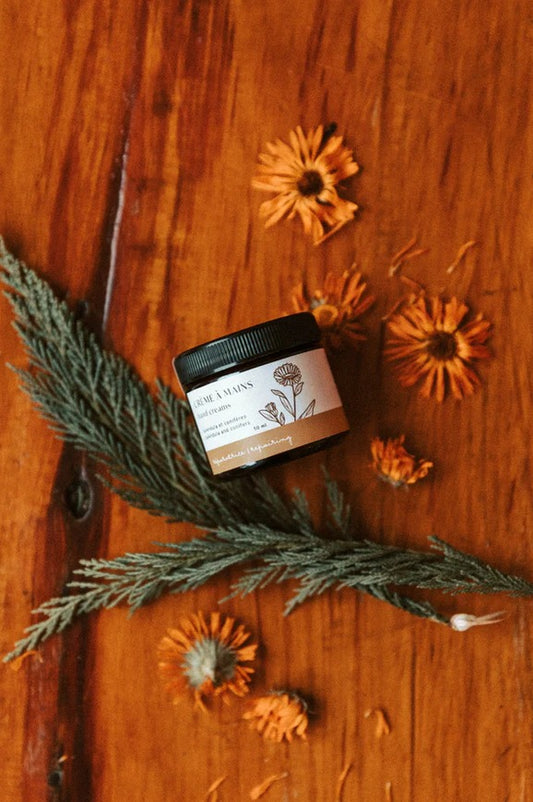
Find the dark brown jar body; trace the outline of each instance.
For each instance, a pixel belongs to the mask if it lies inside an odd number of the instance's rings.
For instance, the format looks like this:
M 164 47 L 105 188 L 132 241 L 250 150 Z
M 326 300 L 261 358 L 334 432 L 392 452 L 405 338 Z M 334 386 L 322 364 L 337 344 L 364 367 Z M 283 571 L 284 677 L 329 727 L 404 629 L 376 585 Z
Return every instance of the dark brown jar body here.
M 307 455 L 335 443 L 349 428 L 324 349 L 320 345 L 320 331 L 313 316 L 308 313 L 300 313 L 260 324 L 186 351 L 174 360 L 176 372 L 186 394 L 213 474 L 222 478 L 231 478 L 261 467 Z

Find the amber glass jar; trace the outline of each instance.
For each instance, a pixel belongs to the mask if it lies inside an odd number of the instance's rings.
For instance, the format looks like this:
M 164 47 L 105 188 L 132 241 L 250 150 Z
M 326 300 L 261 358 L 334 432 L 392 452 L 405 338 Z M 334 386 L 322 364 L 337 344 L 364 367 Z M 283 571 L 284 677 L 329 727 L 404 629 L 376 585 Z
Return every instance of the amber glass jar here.
M 330 445 L 347 432 L 349 428 L 326 354 L 320 343 L 320 329 L 311 313 L 298 313 L 262 323 L 201 345 L 184 352 L 174 359 L 174 368 L 185 392 L 213 474 L 226 479 L 266 465 L 302 456 Z

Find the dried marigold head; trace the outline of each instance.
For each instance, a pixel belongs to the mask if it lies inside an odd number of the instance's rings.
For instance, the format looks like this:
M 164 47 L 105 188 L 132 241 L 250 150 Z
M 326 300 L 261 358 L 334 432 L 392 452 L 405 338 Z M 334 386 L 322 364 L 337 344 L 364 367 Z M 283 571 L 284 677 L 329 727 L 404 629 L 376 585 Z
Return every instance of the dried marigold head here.
M 180 621 L 180 627 L 170 629 L 158 645 L 158 665 L 159 673 L 176 704 L 190 687 L 193 691 L 196 704 L 205 711 L 204 699 L 219 696 L 227 703 L 231 694 L 242 696 L 246 694 L 254 668 L 242 664 L 254 661 L 257 644 L 246 644 L 251 636 L 242 625 L 236 625 L 233 618 L 214 611 L 207 617 L 200 612 Z
M 379 477 L 381 479 L 396 487 L 412 485 L 426 476 L 434 464 L 430 461 L 416 458 L 407 452 L 403 444 L 405 439 L 404 435 L 397 438 L 390 438 L 386 441 L 376 437 L 371 441 L 372 467 Z
M 251 709 L 244 714 L 243 718 L 250 721 L 251 727 L 259 732 L 265 740 L 270 740 L 281 743 L 284 739 L 290 743 L 295 735 L 306 741 L 306 732 L 308 725 L 308 710 L 307 703 L 297 693 L 285 691 L 273 691 L 268 694 L 260 697 L 253 702 Z
M 420 394 L 428 399 L 433 393 L 438 401 L 442 401 L 448 389 L 456 399 L 462 399 L 465 395 L 473 393 L 480 381 L 472 366 L 478 360 L 490 357 L 490 352 L 486 344 L 491 332 L 491 323 L 479 315 L 469 322 L 464 322 L 470 307 L 453 297 L 449 302 L 437 297 L 427 298 L 421 295 L 411 300 L 387 321 L 388 337 L 385 352 L 389 359 L 398 362 L 398 374 L 401 384 L 408 387 L 423 379 Z
M 333 124 L 325 129 L 321 125 L 305 134 L 300 126 L 289 133 L 289 144 L 279 139 L 266 145 L 266 152 L 260 154 L 257 174 L 252 181 L 252 186 L 257 189 L 276 194 L 273 198 L 263 202 L 260 207 L 260 214 L 265 220 L 268 228 L 286 216 L 289 220 L 299 215 L 305 232 L 313 238 L 314 244 L 318 244 L 352 219 L 358 207 L 355 203 L 342 199 L 338 194 L 336 187 L 339 182 L 357 173 L 359 168 L 353 157 L 352 151 L 343 145 L 343 137 L 333 135 L 336 128 Z
M 353 267 L 339 276 L 328 271 L 322 288 L 310 293 L 305 289 L 302 282 L 292 290 L 292 304 L 296 312 L 309 311 L 313 314 L 327 341 L 336 349 L 345 341 L 357 343 L 366 339 L 358 319 L 372 306 L 376 298 L 366 293 L 367 285 L 362 279 L 361 274 Z

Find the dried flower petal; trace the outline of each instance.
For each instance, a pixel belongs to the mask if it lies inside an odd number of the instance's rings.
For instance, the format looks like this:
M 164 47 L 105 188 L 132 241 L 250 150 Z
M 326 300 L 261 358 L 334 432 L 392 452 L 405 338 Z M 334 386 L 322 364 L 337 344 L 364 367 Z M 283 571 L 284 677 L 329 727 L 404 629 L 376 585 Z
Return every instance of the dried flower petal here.
M 391 726 L 387 716 L 384 710 L 380 708 L 374 708 L 372 709 L 368 709 L 364 714 L 365 718 L 369 718 L 373 715 L 376 719 L 376 725 L 375 734 L 378 739 L 385 735 L 389 735 L 391 731 Z
M 256 786 L 251 790 L 250 795 L 250 800 L 257 800 L 261 797 L 268 791 L 272 784 L 289 776 L 287 771 L 282 773 L 276 774 L 270 776 L 261 783 Z
M 474 246 L 478 243 L 474 240 L 470 240 L 464 244 L 460 247 L 456 256 L 453 262 L 448 267 L 446 273 L 451 274 L 455 270 L 462 260 L 467 252 Z
M 397 274 L 402 265 L 407 261 L 411 259 L 427 252 L 428 248 L 419 248 L 414 250 L 410 250 L 416 245 L 417 238 L 413 237 L 408 243 L 393 256 L 392 255 L 389 270 L 389 276 L 391 277 Z
M 458 399 L 474 392 L 480 381 L 472 366 L 475 361 L 490 357 L 490 352 L 485 344 L 490 335 L 491 324 L 479 314 L 469 322 L 463 322 L 469 310 L 468 306 L 454 297 L 448 302 L 437 297 L 427 298 L 419 296 L 408 303 L 388 320 L 389 337 L 385 350 L 386 355 L 391 359 L 399 362 L 398 376 L 401 384 L 408 387 L 423 379 L 420 394 L 428 399 L 433 393 L 440 403 L 448 390 Z
M 243 715 L 244 720 L 250 720 L 252 728 L 257 730 L 265 740 L 271 740 L 279 743 L 284 740 L 291 742 L 295 735 L 307 740 L 306 731 L 308 726 L 307 703 L 297 693 L 285 691 L 274 691 L 255 700 L 250 710 Z
M 227 779 L 227 775 L 223 775 L 213 782 L 209 788 L 206 794 L 205 798 L 206 802 L 217 802 L 218 798 L 218 789 L 222 783 Z
M 431 461 L 423 459 L 418 460 L 408 453 L 403 444 L 406 436 L 402 435 L 397 438 L 390 438 L 385 441 L 379 438 L 374 438 L 371 442 L 371 452 L 373 461 L 371 466 L 381 479 L 396 487 L 402 487 L 410 485 L 425 477 L 433 466 Z
M 40 663 L 44 663 L 42 656 L 40 652 L 34 649 L 24 652 L 12 661 L 10 664 L 11 669 L 16 672 L 20 671 L 22 667 L 23 662 L 25 662 L 27 658 L 32 657 L 36 657 Z
M 196 704 L 205 711 L 204 698 L 219 696 L 227 703 L 231 693 L 241 697 L 248 692 L 248 687 L 254 668 L 241 664 L 254 661 L 257 644 L 246 644 L 250 636 L 241 624 L 236 626 L 233 618 L 214 612 L 207 618 L 200 612 L 180 621 L 180 629 L 170 629 L 158 646 L 158 662 L 159 672 L 176 704 L 189 686 L 193 691 Z
M 335 802 L 342 802 L 343 789 L 347 776 L 349 772 L 352 767 L 352 763 L 348 763 L 344 768 L 338 778 L 336 787 Z
M 323 289 L 318 289 L 309 294 L 302 282 L 292 290 L 292 304 L 296 312 L 309 311 L 313 314 L 324 335 L 324 339 L 335 348 L 340 347 L 345 340 L 354 344 L 365 339 L 359 319 L 372 305 L 376 298 L 366 293 L 367 284 L 362 281 L 361 273 L 357 272 L 354 265 L 339 277 L 329 271 L 326 276 Z
M 339 198 L 336 187 L 338 183 L 358 172 L 359 167 L 353 159 L 352 151 L 344 146 L 342 137 L 333 135 L 335 128 L 326 129 L 320 125 L 305 135 L 300 125 L 288 134 L 290 145 L 279 139 L 266 145 L 266 152 L 260 154 L 257 174 L 252 181 L 252 186 L 257 189 L 276 194 L 273 198 L 263 202 L 260 208 L 260 215 L 266 220 L 265 225 L 269 227 L 285 217 L 291 219 L 298 215 L 302 222 L 305 232 L 313 238 L 314 244 L 318 244 L 352 219 L 358 207 L 355 203 Z

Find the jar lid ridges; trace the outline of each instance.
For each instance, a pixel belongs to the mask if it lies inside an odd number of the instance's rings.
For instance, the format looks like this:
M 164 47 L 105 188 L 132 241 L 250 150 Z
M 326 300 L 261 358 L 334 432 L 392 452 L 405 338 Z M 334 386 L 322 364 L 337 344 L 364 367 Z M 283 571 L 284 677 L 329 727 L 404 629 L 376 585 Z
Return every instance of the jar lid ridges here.
M 307 312 L 303 312 L 282 317 L 244 329 L 185 351 L 174 359 L 174 367 L 182 385 L 187 389 L 188 385 L 230 368 L 239 366 L 256 358 L 260 358 L 281 351 L 305 346 L 320 341 L 320 330 L 313 315 Z

